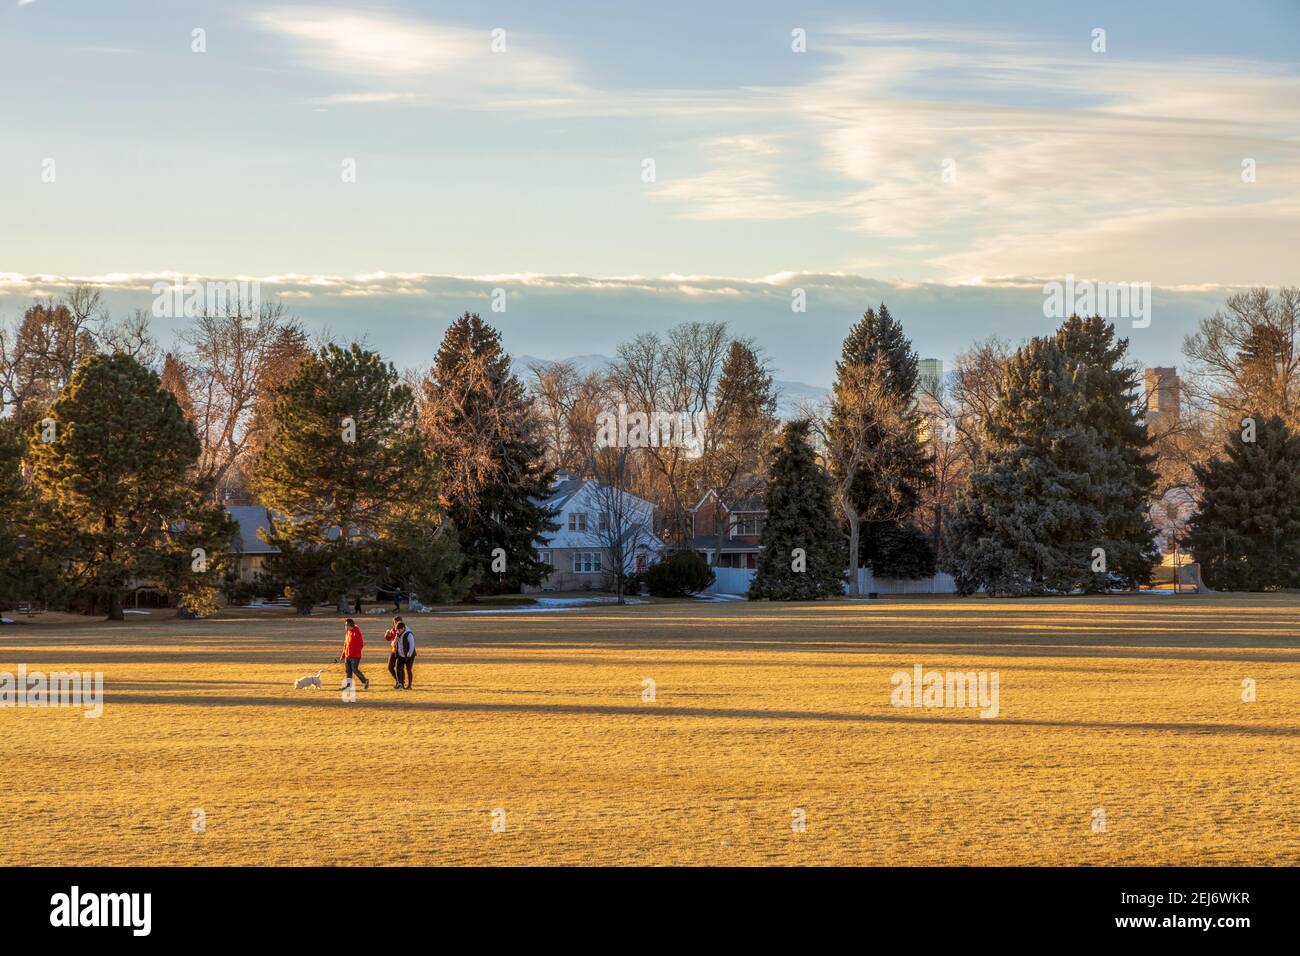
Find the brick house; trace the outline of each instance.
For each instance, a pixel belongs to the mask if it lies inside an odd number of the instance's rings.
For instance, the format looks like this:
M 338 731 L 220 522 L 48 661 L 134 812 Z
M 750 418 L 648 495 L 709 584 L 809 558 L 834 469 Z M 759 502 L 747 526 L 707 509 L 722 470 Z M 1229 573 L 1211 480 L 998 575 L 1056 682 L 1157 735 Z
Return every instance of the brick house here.
M 758 556 L 762 549 L 761 539 L 767 516 L 762 497 L 757 495 L 746 497 L 730 503 L 723 502 L 714 489 L 709 489 L 690 510 L 692 535 L 689 547 L 703 557 L 707 563 L 719 567 L 752 569 L 757 567 Z M 719 529 L 723 533 L 719 541 Z

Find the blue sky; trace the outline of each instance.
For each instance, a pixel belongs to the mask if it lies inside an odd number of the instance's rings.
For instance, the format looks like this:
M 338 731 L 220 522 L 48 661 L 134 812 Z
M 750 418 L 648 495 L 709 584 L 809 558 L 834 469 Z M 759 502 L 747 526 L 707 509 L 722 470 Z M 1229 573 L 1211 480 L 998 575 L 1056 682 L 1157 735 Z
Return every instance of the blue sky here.
M 887 300 L 924 353 L 945 357 L 991 331 L 1013 340 L 1044 331 L 1041 282 L 1066 275 L 1154 284 L 1153 326 L 1132 332 L 1134 352 L 1149 362 L 1175 363 L 1181 337 L 1236 286 L 1300 282 L 1300 76 L 1294 52 L 1300 9 L 1296 2 L 1134 4 L 1012 3 L 737 4 L 92 2 L 0 0 L 0 318 L 15 315 L 30 298 L 91 277 L 116 305 L 146 305 L 156 276 L 257 277 L 311 325 L 366 338 L 402 364 L 420 364 L 456 311 L 487 308 L 491 288 L 507 289 L 508 311 L 495 317 L 513 351 L 546 357 L 611 350 L 622 338 L 685 318 L 724 318 L 768 348 L 785 377 L 827 384 L 844 330 L 871 301 Z M 808 313 L 790 313 L 789 291 L 808 288 Z M 792 51 L 792 29 L 806 30 L 806 53 Z M 205 30 L 206 53 L 192 52 L 194 29 Z M 492 52 L 492 30 L 505 30 L 505 52 Z M 1254 160 L 1256 181 L 1242 182 L 1241 162 Z M 1105 29 L 1106 52 L 1093 52 L 1095 28 Z M 344 161 L 355 160 L 356 182 L 342 181 Z M 642 181 L 645 160 L 654 160 L 655 181 Z M 54 160 L 55 181 L 41 179 L 45 161 Z

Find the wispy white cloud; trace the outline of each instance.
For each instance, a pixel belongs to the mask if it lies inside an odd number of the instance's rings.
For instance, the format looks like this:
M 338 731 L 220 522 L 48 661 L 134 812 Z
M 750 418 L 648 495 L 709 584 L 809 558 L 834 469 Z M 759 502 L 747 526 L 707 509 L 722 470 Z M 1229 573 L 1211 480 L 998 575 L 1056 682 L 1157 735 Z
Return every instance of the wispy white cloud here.
M 776 183 L 782 172 L 781 150 L 776 137 L 749 135 L 715 137 L 702 146 L 701 151 L 711 167 L 704 173 L 669 179 L 652 193 L 655 198 L 684 204 L 683 216 L 703 220 L 774 220 L 798 218 L 831 208 L 824 202 L 798 199 L 783 192 Z
M 1120 259 L 1144 279 L 1178 284 L 1195 274 L 1186 263 L 1208 245 L 1215 248 L 1233 281 L 1266 281 L 1276 260 L 1254 263 L 1255 248 L 1226 249 L 1214 239 L 1216 217 L 1248 218 L 1259 228 L 1259 245 L 1282 246 L 1300 224 L 1300 73 L 1268 64 L 1240 61 L 1116 61 L 1100 55 L 1030 46 L 1020 38 L 954 33 L 935 35 L 872 26 L 838 31 L 823 41 L 836 61 L 817 81 L 784 93 L 789 108 L 803 111 L 822 148 L 822 167 L 845 184 L 839 205 L 852 229 L 873 237 L 936 240 L 940 248 L 928 261 L 950 279 L 999 273 L 1010 261 L 1025 271 L 1107 271 Z M 1250 156 L 1260 165 L 1257 182 L 1243 183 L 1239 162 Z
M 313 105 L 350 105 L 411 102 L 417 99 L 417 94 L 409 92 L 385 91 L 371 91 L 367 92 L 333 94 L 316 98 L 310 101 Z
M 311 79 L 315 108 L 508 111 L 537 125 L 557 120 L 544 139 L 558 196 L 578 177 L 592 176 L 592 191 L 639 188 L 630 165 L 643 154 L 658 157 L 658 181 L 644 191 L 654 200 L 644 226 L 666 245 L 680 239 L 704 269 L 734 269 L 739 255 L 714 259 L 709 249 L 715 223 L 774 222 L 805 237 L 822 229 L 836 240 L 819 242 L 826 266 L 852 273 L 976 284 L 1009 274 L 1134 279 L 1175 288 L 1211 280 L 1234 285 L 1300 281 L 1294 241 L 1300 230 L 1300 72 L 1291 64 L 1195 57 L 1139 60 L 1013 34 L 885 24 L 818 26 L 802 79 L 781 85 L 698 88 L 619 88 L 590 80 L 578 51 L 553 38 L 509 30 L 504 53 L 493 53 L 491 32 L 414 16 L 285 3 L 252 14 L 254 24 L 284 43 L 286 61 Z M 508 216 L 533 197 L 515 182 L 503 182 L 487 215 Z M 371 287 L 352 278 L 337 287 L 303 285 L 304 295 L 364 297 Z M 601 179 L 611 152 L 633 150 L 617 182 Z M 490 238 L 467 261 L 489 268 L 501 255 Z M 396 168 L 391 181 L 426 201 L 429 181 L 399 182 Z M 1257 161 L 1256 182 L 1242 182 L 1240 163 L 1248 157 Z M 756 229 L 740 250 L 767 258 Z M 593 120 L 569 140 L 571 116 Z M 383 278 L 373 294 L 382 296 L 395 280 Z M 639 262 L 602 257 L 630 270 Z M 409 295 L 430 287 L 412 278 Z M 282 221 L 295 222 L 293 205 L 286 205 Z M 577 228 L 603 225 L 596 215 Z
M 526 35 L 506 32 L 503 52 L 493 52 L 491 31 L 330 8 L 292 7 L 259 12 L 253 19 L 260 28 L 290 39 L 294 57 L 301 67 L 337 76 L 349 84 L 381 83 L 383 90 L 341 94 L 333 102 L 390 102 L 399 99 L 469 108 L 507 109 L 566 102 L 591 95 L 575 80 L 570 66 L 563 58 L 537 50 Z

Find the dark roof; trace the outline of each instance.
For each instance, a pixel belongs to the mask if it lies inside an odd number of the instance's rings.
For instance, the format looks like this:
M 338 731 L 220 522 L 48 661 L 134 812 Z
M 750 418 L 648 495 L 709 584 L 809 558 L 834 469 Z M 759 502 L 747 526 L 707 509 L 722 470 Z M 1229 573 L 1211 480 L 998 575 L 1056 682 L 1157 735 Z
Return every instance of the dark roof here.
M 227 505 L 225 509 L 237 524 L 237 534 L 233 544 L 233 549 L 236 553 L 253 554 L 274 554 L 279 553 L 278 549 L 268 545 L 259 538 L 258 529 L 270 530 L 270 521 L 267 509 L 259 505 Z
M 688 510 L 696 514 L 707 499 L 712 496 L 718 501 L 724 511 L 730 514 L 738 512 L 765 512 L 766 508 L 763 495 L 759 494 L 753 495 L 730 502 L 723 502 L 718 498 L 716 489 L 711 488 L 706 490 L 697 502 Z
M 554 509 L 563 507 L 586 483 L 584 479 L 568 478 L 557 482 L 550 490 L 547 497 L 541 502 L 549 508 Z

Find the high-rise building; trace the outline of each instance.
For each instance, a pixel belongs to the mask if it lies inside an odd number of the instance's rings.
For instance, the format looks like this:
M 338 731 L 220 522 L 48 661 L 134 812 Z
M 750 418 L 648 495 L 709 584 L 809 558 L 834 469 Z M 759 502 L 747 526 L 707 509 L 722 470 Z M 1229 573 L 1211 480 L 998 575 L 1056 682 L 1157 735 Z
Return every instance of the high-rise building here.
M 1151 420 L 1156 417 L 1163 417 L 1167 420 L 1175 419 L 1179 416 L 1180 393 L 1180 381 L 1175 368 L 1149 367 L 1144 370 L 1144 387 L 1146 398 L 1147 419 Z
M 935 358 L 923 358 L 918 361 L 918 373 L 915 397 L 919 400 L 924 396 L 937 390 L 943 375 L 943 361 Z

